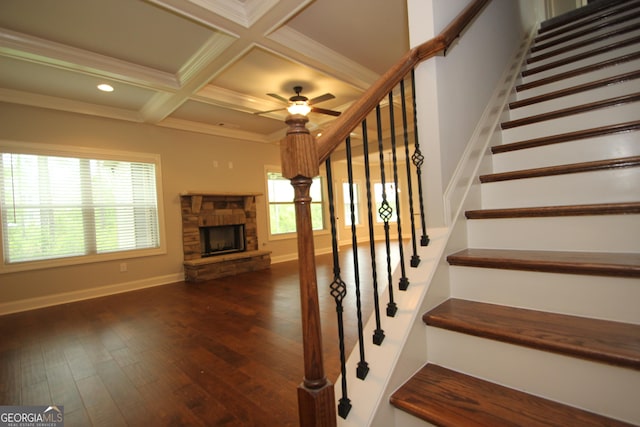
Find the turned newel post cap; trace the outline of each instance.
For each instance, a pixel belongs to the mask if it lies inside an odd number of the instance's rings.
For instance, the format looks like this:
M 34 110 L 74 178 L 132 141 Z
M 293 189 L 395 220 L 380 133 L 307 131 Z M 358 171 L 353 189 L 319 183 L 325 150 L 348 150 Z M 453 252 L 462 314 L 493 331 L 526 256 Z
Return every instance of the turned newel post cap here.
M 285 121 L 289 127 L 286 136 L 281 142 L 281 153 L 282 173 L 285 178 L 292 179 L 299 176 L 311 178 L 319 175 L 319 168 L 316 141 L 305 126 L 309 119 L 305 116 L 297 114 L 288 116 Z

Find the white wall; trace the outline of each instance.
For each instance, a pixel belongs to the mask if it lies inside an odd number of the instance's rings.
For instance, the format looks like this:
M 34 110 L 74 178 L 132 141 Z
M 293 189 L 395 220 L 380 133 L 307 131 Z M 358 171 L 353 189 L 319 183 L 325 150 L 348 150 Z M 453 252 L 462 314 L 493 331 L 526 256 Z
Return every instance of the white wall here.
M 440 56 L 426 61 L 416 69 L 419 137 L 425 163 L 423 174 L 429 225 L 436 226 L 445 224 L 442 198 L 468 143 L 506 65 L 538 17 L 531 16 L 541 11 L 541 0 L 492 0 L 445 56 Z M 471 1 L 467 0 L 408 0 L 411 47 L 416 46 L 441 32 Z
M 295 238 L 269 240 L 267 224 L 264 165 L 280 165 L 279 145 L 248 142 L 149 125 L 17 105 L 0 103 L 0 140 L 83 147 L 159 154 L 161 158 L 163 196 L 166 231 L 167 253 L 162 255 L 102 262 L 5 274 L 0 274 L 0 313 L 47 305 L 181 280 L 183 273 L 182 225 L 179 198 L 180 192 L 243 192 L 264 194 L 256 198 L 259 249 L 270 250 L 274 259 L 295 259 L 297 255 L 297 242 Z M 326 251 L 331 247 L 326 233 L 315 240 L 317 250 Z M 127 272 L 120 273 L 120 262 L 127 262 Z M 213 160 L 218 160 L 219 168 L 213 167 Z M 229 161 L 233 163 L 233 168 L 228 168 Z

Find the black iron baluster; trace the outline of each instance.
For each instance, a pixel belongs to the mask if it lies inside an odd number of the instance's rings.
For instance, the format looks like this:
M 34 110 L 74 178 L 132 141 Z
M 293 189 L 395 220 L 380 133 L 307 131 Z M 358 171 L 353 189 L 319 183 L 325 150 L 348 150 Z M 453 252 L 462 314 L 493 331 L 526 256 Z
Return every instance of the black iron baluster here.
M 357 325 L 358 331 L 360 360 L 357 367 L 357 377 L 360 379 L 365 379 L 369 370 L 368 364 L 365 360 L 365 355 L 363 333 L 362 311 L 360 285 L 359 267 L 357 239 L 355 220 L 355 206 L 353 200 L 353 191 L 352 187 L 353 183 L 352 160 L 351 155 L 351 139 L 347 136 L 346 143 L 346 148 L 347 166 L 349 187 L 350 203 L 351 225 L 354 275 L 356 302 Z
M 403 136 L 405 155 L 405 159 L 407 182 L 411 227 L 411 231 L 412 255 L 410 263 L 411 267 L 417 267 L 420 262 L 420 258 L 417 252 L 417 242 L 415 224 L 413 201 L 413 186 L 412 182 L 411 167 L 409 151 L 409 142 L 408 129 L 407 112 L 405 88 L 404 79 L 400 81 L 403 130 Z
M 398 243 L 401 273 L 401 277 L 399 281 L 399 290 L 406 290 L 410 284 L 406 274 L 402 233 L 400 203 L 400 199 L 398 189 L 398 181 L 397 158 L 396 147 L 395 124 L 395 119 L 393 99 L 393 93 L 390 91 L 388 96 L 389 104 L 390 134 L 391 141 L 391 145 L 394 187 L 396 210 L 396 220 L 398 236 Z
M 342 380 L 342 396 L 339 400 L 338 409 L 338 414 L 345 420 L 352 406 L 348 397 L 347 390 L 346 361 L 346 357 L 344 339 L 343 302 L 346 292 L 346 286 L 340 276 L 340 272 L 336 223 L 334 200 L 333 184 L 330 157 L 325 162 L 326 166 L 327 182 L 331 230 L 333 261 L 333 268 L 334 278 L 332 283 L 330 284 L 331 294 L 335 301 L 337 317 L 339 346 Z
M 379 103 L 376 107 L 376 113 L 378 140 L 380 167 L 382 190 L 382 202 L 378 212 L 384 223 L 386 257 L 386 261 L 389 296 L 389 302 L 387 306 L 387 316 L 394 317 L 397 311 L 397 306 L 394 300 L 393 292 L 392 277 L 389 228 L 389 221 L 392 217 L 393 211 L 387 200 L 386 189 L 386 183 L 384 169 L 384 160 L 382 127 L 382 123 Z
M 368 135 L 366 121 L 365 119 L 362 123 L 363 149 L 365 170 L 365 182 L 367 202 L 367 208 L 371 264 L 373 288 L 374 306 L 374 310 L 376 325 L 376 329 L 373 335 L 373 343 L 379 345 L 383 342 L 385 335 L 381 325 L 380 308 L 378 287 L 375 243 L 373 211 L 372 207 L 371 186 L 368 141 Z
M 421 173 L 421 168 L 424 162 L 424 157 L 420 151 L 418 134 L 415 84 L 415 70 L 411 69 L 412 94 L 414 118 L 414 129 L 415 151 L 411 158 L 417 169 L 417 178 L 419 194 L 419 200 L 421 221 L 422 229 L 421 246 L 427 246 L 429 243 L 429 238 L 427 234 L 426 227 L 425 213 Z

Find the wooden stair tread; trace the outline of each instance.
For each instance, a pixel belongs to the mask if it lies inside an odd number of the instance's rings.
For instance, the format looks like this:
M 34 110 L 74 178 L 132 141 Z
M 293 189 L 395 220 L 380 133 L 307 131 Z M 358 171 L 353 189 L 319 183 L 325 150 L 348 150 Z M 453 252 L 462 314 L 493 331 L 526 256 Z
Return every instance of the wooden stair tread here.
M 565 427 L 571 425 L 578 425 L 582 427 L 601 426 L 621 427 L 631 425 L 623 422 L 611 419 L 493 383 L 450 370 L 434 364 L 427 364 L 392 395 L 390 400 L 393 405 L 419 418 L 439 426 L 455 427 L 464 426 L 488 427 L 515 426 L 542 427 Z
M 529 76 L 540 72 L 545 71 L 585 59 L 617 49 L 635 44 L 640 43 L 640 36 L 635 36 L 622 41 L 615 42 L 584 52 L 580 53 L 541 65 L 523 70 L 521 74 L 523 76 Z
M 457 299 L 450 299 L 422 316 L 427 325 L 504 342 L 634 369 L 640 370 L 640 325 L 567 315 Z
M 570 205 L 530 207 L 520 208 L 487 209 L 473 210 L 466 211 L 465 215 L 467 219 L 481 219 L 514 218 L 547 217 L 570 216 L 603 215 L 640 214 L 640 202 L 629 202 L 627 203 L 613 203 Z
M 526 83 L 520 84 L 516 86 L 516 91 L 519 92 L 562 80 L 584 74 L 616 65 L 635 60 L 640 58 L 640 52 L 635 52 L 591 64 L 561 73 L 555 74 L 551 76 Z
M 479 177 L 481 183 L 487 183 L 518 179 L 560 175 L 566 174 L 588 172 L 602 170 L 640 166 L 640 156 L 632 156 L 630 157 L 593 161 L 528 169 L 482 175 Z
M 594 2 L 589 5 L 547 20 L 540 24 L 539 34 L 551 34 L 552 37 L 560 33 L 573 30 L 577 27 L 588 25 L 597 20 L 604 19 L 617 12 L 631 9 L 637 6 L 637 4 L 623 0 L 602 0 L 604 1 Z
M 450 265 L 489 268 L 533 271 L 558 273 L 628 277 L 640 277 L 640 254 L 630 253 L 578 252 L 564 251 L 547 251 L 491 249 L 473 248 L 463 250 L 448 256 L 447 260 Z
M 633 23 L 624 27 L 612 30 L 602 34 L 578 41 L 574 43 L 543 53 L 529 57 L 526 62 L 530 64 L 537 62 L 583 47 L 596 43 L 603 40 L 628 33 L 640 29 L 640 24 Z
M 631 13 L 606 20 L 602 19 L 592 21 L 594 25 L 561 37 L 558 37 L 551 41 L 547 41 L 550 37 L 536 37 L 534 40 L 535 45 L 531 47 L 531 52 L 537 52 L 569 41 L 579 37 L 586 36 L 599 29 L 605 28 L 609 26 L 616 25 L 635 19 L 640 16 L 640 11 Z M 616 10 L 608 16 L 612 16 L 619 15 L 627 10 Z M 579 27 L 585 26 L 584 24 Z
M 506 121 L 501 123 L 501 129 L 508 129 L 540 122 L 555 119 L 608 107 L 617 106 L 629 103 L 640 101 L 640 92 L 620 96 L 565 108 L 514 120 Z
M 526 106 L 551 100 L 591 90 L 640 78 L 640 70 L 630 72 L 605 78 L 555 91 L 546 93 L 545 94 L 516 101 L 510 103 L 508 108 L 513 109 L 521 108 Z
M 640 130 L 640 120 L 611 125 L 571 132 L 526 140 L 505 144 L 498 145 L 491 147 L 492 154 L 496 154 L 523 149 L 531 148 L 571 141 L 621 133 L 636 131 Z

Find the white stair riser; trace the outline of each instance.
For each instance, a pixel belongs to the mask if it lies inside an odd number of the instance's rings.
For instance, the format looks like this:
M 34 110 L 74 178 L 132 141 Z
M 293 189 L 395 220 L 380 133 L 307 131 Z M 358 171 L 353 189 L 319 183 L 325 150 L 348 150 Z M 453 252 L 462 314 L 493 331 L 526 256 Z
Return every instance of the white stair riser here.
M 640 131 L 634 131 L 574 141 L 548 145 L 544 146 L 495 154 L 492 156 L 493 170 L 496 173 L 549 166 L 618 158 L 640 155 Z
M 622 105 L 600 108 L 596 110 L 553 119 L 515 127 L 508 129 L 502 130 L 502 143 L 508 143 L 546 136 L 582 130 L 597 127 L 622 123 L 623 122 L 638 120 L 640 113 L 640 102 L 633 102 Z
M 476 248 L 528 250 L 581 251 L 608 252 L 640 252 L 640 215 L 604 215 L 600 216 L 584 216 L 532 218 L 485 219 L 471 220 L 467 222 L 468 238 L 469 247 Z
M 603 68 L 590 72 L 567 78 L 540 86 L 516 92 L 518 100 L 541 95 L 547 93 L 590 82 L 610 77 L 635 71 L 640 69 L 640 59 L 626 62 Z
M 632 202 L 640 200 L 640 168 L 624 168 L 599 171 L 505 181 L 481 184 L 482 205 L 483 209 L 543 206 L 552 206 L 578 204 Z
M 515 120 L 531 116 L 568 108 L 580 105 L 591 103 L 605 99 L 627 95 L 633 93 L 640 92 L 640 78 L 629 80 L 605 87 L 601 87 L 570 95 L 509 110 L 509 116 L 511 120 Z
M 616 24 L 611 24 L 612 19 L 621 19 L 625 16 L 629 16 L 637 12 L 636 11 L 632 11 L 619 14 L 612 18 L 605 21 L 599 21 L 595 24 L 583 26 L 570 31 L 566 31 L 556 35 L 556 36 L 537 42 L 536 45 L 541 46 L 547 43 L 560 39 L 560 38 L 571 37 L 570 41 L 566 41 L 548 48 L 543 49 L 541 52 L 559 47 L 564 47 L 573 43 L 587 39 L 607 33 L 616 29 L 619 29 L 638 21 L 637 18 L 628 20 L 624 22 Z M 577 34 L 586 30 L 588 31 L 587 35 L 576 37 Z M 610 22 L 605 28 L 600 26 L 606 22 Z
M 526 65 L 526 68 L 530 68 L 555 62 L 563 59 L 590 52 L 590 51 L 615 44 L 640 35 L 640 29 L 636 29 L 636 30 L 604 39 L 587 45 L 571 49 L 570 51 L 558 53 L 546 58 Z M 557 52 L 558 48 L 553 47 L 542 52 L 534 52 L 529 54 L 529 59 L 533 59 L 542 55 L 552 52 Z M 569 43 L 571 45 L 584 40 L 593 38 L 592 36 L 588 36 Z M 616 28 L 622 28 L 622 26 Z M 629 24 L 623 25 L 628 26 Z
M 640 371 L 617 367 L 552 353 L 462 334 L 428 326 L 427 333 L 429 362 L 533 394 L 615 418 L 622 419 L 632 423 L 640 424 L 640 407 L 637 403 L 637 392 L 640 388 Z
M 599 62 L 619 57 L 620 56 L 636 53 L 639 49 L 640 43 L 630 45 L 618 48 L 590 57 L 552 68 L 548 70 L 537 72 L 523 77 L 522 82 L 526 83 L 548 77 L 561 73 L 573 70 Z M 535 69 L 534 64 L 530 64 L 528 69 Z
M 640 311 L 637 303 L 640 299 L 640 279 L 636 278 L 612 277 L 551 273 L 472 267 L 450 266 L 451 296 L 456 298 L 564 314 L 637 324 L 640 324 Z
M 394 413 L 394 426 L 401 427 L 438 427 L 433 424 L 429 423 L 411 415 L 404 411 L 400 410 L 396 410 Z

